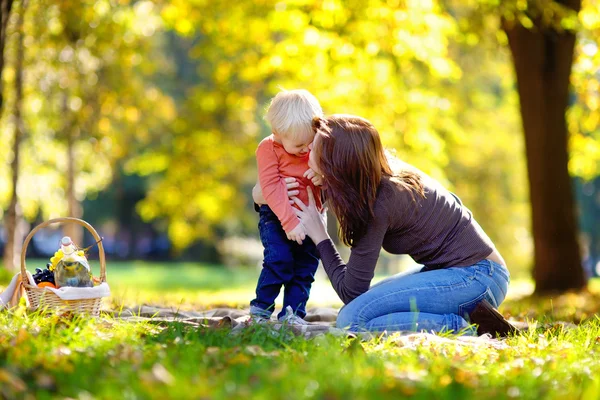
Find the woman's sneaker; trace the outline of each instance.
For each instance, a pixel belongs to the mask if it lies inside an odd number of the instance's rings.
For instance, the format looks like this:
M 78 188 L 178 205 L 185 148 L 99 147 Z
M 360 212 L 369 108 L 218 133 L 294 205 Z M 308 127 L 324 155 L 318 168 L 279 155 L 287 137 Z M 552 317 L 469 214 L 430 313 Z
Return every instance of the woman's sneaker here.
M 488 301 L 485 299 L 478 303 L 474 310 L 469 314 L 470 322 L 478 325 L 477 330 L 478 335 L 482 335 L 488 333 L 495 337 L 506 337 L 511 334 L 518 332 L 518 329 L 509 323 Z
M 279 319 L 280 322 L 290 325 L 308 325 L 308 322 L 303 319 L 295 314 L 291 306 L 287 306 L 285 310 L 286 314 L 280 318 Z

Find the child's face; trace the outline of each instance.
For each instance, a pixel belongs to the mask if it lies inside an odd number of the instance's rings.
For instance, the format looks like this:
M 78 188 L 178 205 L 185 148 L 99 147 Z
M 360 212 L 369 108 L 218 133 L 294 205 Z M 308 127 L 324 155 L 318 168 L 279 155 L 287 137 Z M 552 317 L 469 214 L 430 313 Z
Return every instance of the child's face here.
M 299 138 L 295 139 L 285 138 L 280 136 L 279 138 L 286 152 L 293 155 L 300 156 L 305 156 L 309 151 L 309 146 L 312 142 L 312 138 Z

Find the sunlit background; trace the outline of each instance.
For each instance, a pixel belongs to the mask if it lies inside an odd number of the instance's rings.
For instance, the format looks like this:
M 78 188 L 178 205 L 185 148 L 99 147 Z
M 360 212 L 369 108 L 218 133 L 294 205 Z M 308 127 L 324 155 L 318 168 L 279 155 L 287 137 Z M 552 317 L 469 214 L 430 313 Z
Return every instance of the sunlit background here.
M 281 89 L 306 88 L 319 99 L 326 113 L 353 113 L 371 120 L 382 134 L 385 146 L 396 151 L 397 156 L 437 178 L 462 199 L 502 253 L 514 278 L 528 278 L 532 265 L 532 241 L 525 151 L 516 81 L 507 38 L 499 23 L 508 11 L 492 1 L 397 1 L 214 1 L 15 1 L 8 25 L 3 72 L 0 167 L 0 206 L 5 214 L 11 204 L 15 131 L 21 127 L 20 160 L 17 189 L 18 245 L 33 226 L 53 217 L 72 215 L 90 222 L 104 238 L 110 283 L 111 267 L 131 291 L 149 275 L 166 282 L 193 280 L 195 270 L 228 271 L 245 278 L 246 296 L 250 296 L 263 258 L 250 191 L 257 179 L 254 151 L 260 140 L 271 133 L 263 117 L 268 100 Z M 587 275 L 593 275 L 600 256 L 599 123 L 600 7 L 596 1 L 584 1 L 579 16 L 568 119 L 570 160 L 569 167 L 575 190 L 582 253 Z M 55 252 L 63 230 L 45 230 L 34 237 L 27 254 L 39 264 Z M 410 260 L 383 254 L 378 272 L 382 275 L 398 272 L 410 264 Z M 83 246 L 94 242 L 81 230 L 68 232 Z M 533 25 L 525 14 L 515 14 L 522 26 Z M 325 284 L 312 291 L 315 297 L 332 289 Z M 138 267 L 131 260 L 144 261 L 139 274 L 126 279 Z M 509 2 L 518 12 L 527 2 Z M 169 262 L 187 262 L 185 268 Z M 22 95 L 17 89 L 22 74 Z

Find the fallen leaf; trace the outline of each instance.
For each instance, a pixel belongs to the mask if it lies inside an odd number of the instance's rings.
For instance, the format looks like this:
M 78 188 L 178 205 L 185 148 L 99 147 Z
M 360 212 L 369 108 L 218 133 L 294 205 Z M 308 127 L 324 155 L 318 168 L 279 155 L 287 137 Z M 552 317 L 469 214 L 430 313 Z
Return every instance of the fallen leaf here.
M 152 370 L 152 374 L 154 378 L 158 381 L 168 385 L 170 385 L 174 382 L 174 378 L 171 374 L 162 364 L 157 363 L 153 365 Z

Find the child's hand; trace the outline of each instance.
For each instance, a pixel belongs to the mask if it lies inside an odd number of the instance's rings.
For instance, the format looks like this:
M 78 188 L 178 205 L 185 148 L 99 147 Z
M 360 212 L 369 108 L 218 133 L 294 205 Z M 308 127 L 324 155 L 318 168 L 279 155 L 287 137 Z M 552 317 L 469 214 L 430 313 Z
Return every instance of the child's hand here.
M 295 241 L 299 244 L 303 244 L 302 243 L 306 236 L 306 233 L 304 227 L 300 222 L 292 231 L 288 232 L 286 232 L 287 238 L 290 240 Z
M 323 176 L 314 172 L 310 167 L 303 175 L 306 178 L 310 179 L 312 183 L 316 186 L 322 186 L 323 184 Z

